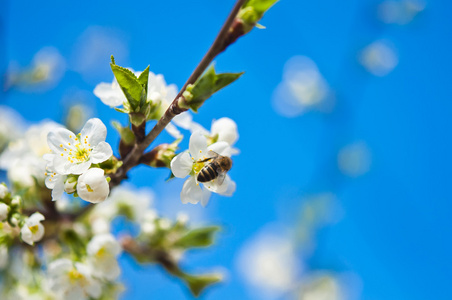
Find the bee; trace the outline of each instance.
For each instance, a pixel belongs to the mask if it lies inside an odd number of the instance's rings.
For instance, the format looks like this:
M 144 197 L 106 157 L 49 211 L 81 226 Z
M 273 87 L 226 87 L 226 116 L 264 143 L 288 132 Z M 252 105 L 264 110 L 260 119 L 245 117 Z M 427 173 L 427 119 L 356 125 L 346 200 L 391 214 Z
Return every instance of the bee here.
M 202 162 L 208 162 L 200 171 L 197 176 L 197 181 L 204 183 L 218 178 L 218 183 L 221 185 L 224 181 L 227 172 L 231 169 L 232 165 L 232 161 L 230 157 L 221 155 L 211 150 L 209 152 L 209 158 L 201 161 Z

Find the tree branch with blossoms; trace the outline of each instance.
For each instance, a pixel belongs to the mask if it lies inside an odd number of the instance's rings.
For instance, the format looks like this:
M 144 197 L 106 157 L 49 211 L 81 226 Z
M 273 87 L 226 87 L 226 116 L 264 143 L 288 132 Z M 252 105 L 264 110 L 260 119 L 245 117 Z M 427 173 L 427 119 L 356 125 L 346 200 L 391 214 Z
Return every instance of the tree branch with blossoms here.
M 212 153 L 219 157 L 231 157 L 239 152 L 234 146 L 238 138 L 237 124 L 229 118 L 222 118 L 213 122 L 210 131 L 194 122 L 189 110 L 196 112 L 214 94 L 239 78 L 244 73 L 217 73 L 211 63 L 221 52 L 252 29 L 276 0 L 238 0 L 209 50 L 179 91 L 172 85 L 167 85 L 162 76 L 151 73 L 148 67 L 140 73 L 117 65 L 113 57 L 110 65 L 115 78 L 112 83 L 99 83 L 93 92 L 103 103 L 128 116 L 129 121 L 126 127 L 115 121 L 113 125 L 120 135 L 119 157 L 114 157 L 112 147 L 106 142 L 107 128 L 99 118 L 89 118 L 78 134 L 56 123 L 46 123 L 28 130 L 23 139 L 12 140 L 0 157 L 0 168 L 6 169 L 11 186 L 0 184 L 0 269 L 16 268 L 11 263 L 2 264 L 2 258 L 14 247 L 29 263 L 21 266 L 34 277 L 25 285 L 29 295 L 37 293 L 41 296 L 56 299 L 112 299 L 118 296 L 122 286 L 117 281 L 120 271 L 117 258 L 124 250 L 139 262 L 159 264 L 170 274 L 179 278 L 186 283 L 193 295 L 197 296 L 208 286 L 221 280 L 220 274 L 191 275 L 181 269 L 180 260 L 188 250 L 212 246 L 218 226 L 194 227 L 188 225 L 188 216 L 180 215 L 175 222 L 159 215 L 150 206 L 153 193 L 124 186 L 122 182 L 132 168 L 140 164 L 171 170 L 171 177 L 187 178 L 180 194 L 182 203 L 201 204 L 206 207 L 212 192 L 229 197 L 234 193 L 236 185 L 226 172 L 214 167 Z M 138 234 L 127 234 L 119 240 L 111 232 L 112 222 L 119 215 L 140 228 Z M 174 138 L 174 142 L 157 145 L 152 150 L 145 152 L 165 128 Z M 191 131 L 188 150 L 176 154 L 183 137 L 179 129 Z M 23 286 L 23 282 L 12 273 L 4 272 L 5 280 L 9 286 Z M 197 180 L 202 170 L 209 173 L 209 180 Z M 147 122 L 156 122 L 150 132 L 146 134 Z M 24 247 L 22 242 L 32 246 L 39 242 L 38 248 Z M 28 144 L 36 140 L 44 145 Z M 46 151 L 37 153 L 38 148 Z M 9 293 L 4 298 L 13 297 Z M 93 204 L 83 203 L 80 199 Z

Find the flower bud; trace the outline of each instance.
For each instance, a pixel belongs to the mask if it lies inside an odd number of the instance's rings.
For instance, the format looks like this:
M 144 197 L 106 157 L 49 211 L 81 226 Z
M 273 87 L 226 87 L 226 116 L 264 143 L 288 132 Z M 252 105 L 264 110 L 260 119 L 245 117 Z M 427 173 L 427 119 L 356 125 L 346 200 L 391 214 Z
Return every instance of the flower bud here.
M 71 194 L 75 192 L 76 191 L 77 179 L 74 177 L 69 177 L 66 181 L 64 185 L 64 190 L 67 194 Z
M 77 188 L 77 193 L 79 196 L 81 198 L 92 203 L 98 203 L 104 201 L 108 197 L 109 191 L 109 185 L 104 175 L 104 170 L 97 168 L 92 168 L 87 171 L 81 175 L 78 179 Z
M 8 190 L 5 184 L 0 184 L 0 199 L 4 199 L 8 193 Z
M 9 206 L 4 203 L 0 203 L 0 222 L 2 222 L 7 219 L 7 216 L 10 208 L 9 207 Z

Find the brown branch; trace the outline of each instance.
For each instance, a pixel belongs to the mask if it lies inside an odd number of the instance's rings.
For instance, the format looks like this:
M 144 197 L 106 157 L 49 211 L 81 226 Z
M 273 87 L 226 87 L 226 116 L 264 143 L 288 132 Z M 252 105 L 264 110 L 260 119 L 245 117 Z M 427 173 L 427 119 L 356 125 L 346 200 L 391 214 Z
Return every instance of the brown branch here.
M 138 164 L 142 155 L 145 150 L 157 137 L 175 116 L 187 110 L 188 109 L 180 107 L 179 101 L 184 101 L 183 94 L 189 84 L 193 84 L 200 77 L 216 56 L 222 52 L 232 43 L 238 38 L 237 30 L 233 30 L 238 26 L 232 26 L 238 23 L 234 22 L 240 9 L 247 0 L 238 0 L 229 15 L 215 40 L 201 61 L 186 82 L 164 114 L 158 121 L 142 142 L 136 144 L 125 158 L 122 167 L 118 169 L 116 173 L 111 176 L 110 186 L 111 188 L 117 185 L 125 178 L 127 173 L 130 169 Z

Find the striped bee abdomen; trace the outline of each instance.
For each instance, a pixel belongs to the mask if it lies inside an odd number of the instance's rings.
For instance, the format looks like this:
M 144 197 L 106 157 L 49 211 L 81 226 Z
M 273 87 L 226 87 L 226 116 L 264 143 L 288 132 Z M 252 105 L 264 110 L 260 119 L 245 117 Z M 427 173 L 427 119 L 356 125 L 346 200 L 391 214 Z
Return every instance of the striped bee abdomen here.
M 218 176 L 218 172 L 217 171 L 218 167 L 219 167 L 217 162 L 215 161 L 203 167 L 199 173 L 198 172 L 197 180 L 200 182 L 206 182 L 210 181 L 214 179 Z

